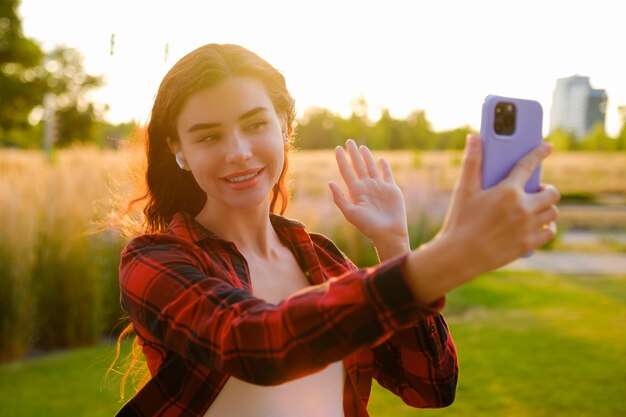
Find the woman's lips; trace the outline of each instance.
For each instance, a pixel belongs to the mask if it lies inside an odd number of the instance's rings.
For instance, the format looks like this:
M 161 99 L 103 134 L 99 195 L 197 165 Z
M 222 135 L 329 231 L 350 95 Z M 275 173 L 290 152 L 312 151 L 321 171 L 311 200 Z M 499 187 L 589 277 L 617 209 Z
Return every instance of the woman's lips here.
M 236 172 L 223 177 L 222 176 L 222 180 L 231 188 L 238 189 L 242 189 L 251 187 L 255 185 L 258 181 L 260 173 L 263 171 L 263 168 L 256 168 L 247 170 Z

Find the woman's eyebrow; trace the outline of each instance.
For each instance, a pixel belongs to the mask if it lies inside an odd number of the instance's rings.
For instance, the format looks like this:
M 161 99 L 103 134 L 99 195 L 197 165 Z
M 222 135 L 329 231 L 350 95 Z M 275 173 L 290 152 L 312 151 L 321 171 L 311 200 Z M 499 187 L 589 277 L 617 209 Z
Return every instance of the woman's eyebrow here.
M 217 127 L 221 125 L 220 123 L 198 123 L 193 125 L 188 129 L 188 133 L 200 130 L 205 130 Z M 256 107 L 246 112 L 239 117 L 238 120 L 239 121 L 252 117 L 258 113 L 263 112 L 269 110 L 265 107 L 260 107 Z
M 240 121 L 253 116 L 260 112 L 261 112 L 269 110 L 265 107 L 259 106 L 260 107 L 256 107 L 249 111 L 248 111 L 240 116 L 238 119 Z
M 221 124 L 219 123 L 198 123 L 193 125 L 188 129 L 188 133 L 194 132 L 194 131 L 211 129 L 212 128 L 217 127 Z

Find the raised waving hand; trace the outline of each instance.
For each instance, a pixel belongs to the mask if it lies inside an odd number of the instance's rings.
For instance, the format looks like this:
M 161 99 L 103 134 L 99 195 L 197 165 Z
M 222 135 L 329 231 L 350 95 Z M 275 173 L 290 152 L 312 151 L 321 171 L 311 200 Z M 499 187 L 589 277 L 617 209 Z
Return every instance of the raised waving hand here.
M 345 218 L 371 240 L 376 248 L 381 261 L 410 250 L 407 226 L 407 220 L 405 204 L 401 189 L 395 182 L 390 165 L 384 158 L 380 158 L 377 163 L 369 149 L 364 146 L 358 147 L 354 140 L 350 139 L 346 142 L 345 150 L 342 146 L 336 148 L 335 155 L 340 173 L 347 188 L 347 194 L 334 182 L 329 182 L 329 186 L 332 192 L 334 201 L 343 214 Z

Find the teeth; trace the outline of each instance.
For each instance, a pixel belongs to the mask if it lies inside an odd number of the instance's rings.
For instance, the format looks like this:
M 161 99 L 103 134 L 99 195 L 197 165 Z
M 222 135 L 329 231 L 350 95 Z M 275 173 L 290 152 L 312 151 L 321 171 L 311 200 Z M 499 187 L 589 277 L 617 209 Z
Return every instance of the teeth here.
M 248 175 L 236 177 L 228 178 L 227 180 L 230 182 L 242 182 L 251 178 L 257 175 L 257 173 L 253 173 Z

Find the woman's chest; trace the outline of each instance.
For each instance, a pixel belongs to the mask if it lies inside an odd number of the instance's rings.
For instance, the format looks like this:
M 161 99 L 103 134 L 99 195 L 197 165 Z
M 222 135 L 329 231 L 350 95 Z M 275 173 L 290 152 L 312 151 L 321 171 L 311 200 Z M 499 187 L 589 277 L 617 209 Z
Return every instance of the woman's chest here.
M 251 283 L 253 295 L 271 303 L 277 304 L 296 292 L 311 285 L 298 264 L 293 257 L 282 257 L 281 259 L 273 261 L 266 260 L 262 261 L 257 259 L 248 263 L 249 279 Z

